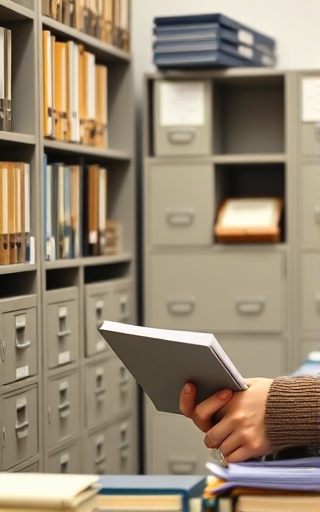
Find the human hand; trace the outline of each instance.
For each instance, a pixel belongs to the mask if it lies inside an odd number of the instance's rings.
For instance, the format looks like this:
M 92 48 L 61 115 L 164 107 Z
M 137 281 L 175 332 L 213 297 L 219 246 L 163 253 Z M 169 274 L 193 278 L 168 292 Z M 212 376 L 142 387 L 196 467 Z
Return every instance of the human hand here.
M 267 437 L 264 418 L 267 397 L 272 380 L 270 379 L 257 378 L 247 380 L 248 387 L 247 391 L 233 393 L 228 389 L 214 395 L 195 407 L 196 388 L 192 385 L 184 387 L 180 397 L 180 408 L 182 413 L 193 420 L 198 427 L 206 433 L 204 441 L 208 448 L 215 448 L 219 447 L 227 462 L 239 462 L 251 458 L 256 458 L 272 452 L 272 447 Z

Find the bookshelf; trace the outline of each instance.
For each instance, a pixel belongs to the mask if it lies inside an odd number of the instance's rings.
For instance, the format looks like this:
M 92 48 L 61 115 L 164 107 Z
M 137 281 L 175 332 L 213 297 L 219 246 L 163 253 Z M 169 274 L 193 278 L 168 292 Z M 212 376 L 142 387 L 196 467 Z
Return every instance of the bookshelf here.
M 134 144 L 133 132 L 134 120 L 131 55 L 127 51 L 42 14 L 41 3 L 34 0 L 3 0 L 0 7 L 0 25 L 12 30 L 12 128 L 10 132 L 0 131 L 1 160 L 27 162 L 30 166 L 30 213 L 31 235 L 35 242 L 34 261 L 30 263 L 4 265 L 0 267 L 0 328 L 2 361 L 0 393 L 1 409 L 0 416 L 3 435 L 0 451 L 0 470 L 90 473 L 136 473 L 138 469 L 137 401 L 136 384 L 121 363 L 108 349 L 96 329 L 98 323 L 104 319 L 134 322 L 136 318 L 135 195 Z M 107 98 L 108 142 L 105 148 L 44 137 L 43 124 L 43 30 L 50 31 L 57 41 L 65 42 L 71 40 L 93 54 L 96 63 L 107 67 Z M 67 166 L 80 165 L 80 174 L 89 164 L 107 168 L 107 218 L 118 221 L 122 230 L 121 244 L 110 253 L 88 257 L 82 250 L 76 257 L 46 260 L 44 214 L 46 208 L 45 191 L 44 153 L 48 164 L 61 163 Z M 21 335 L 27 346 L 22 351 L 16 347 Z
M 300 310 L 308 307 L 308 301 L 315 303 L 316 290 L 312 291 L 311 282 L 314 276 L 308 269 L 309 281 L 300 282 L 297 256 L 298 226 L 301 222 L 295 205 L 301 204 L 301 181 L 297 153 L 303 137 L 297 128 L 301 120 L 297 107 L 300 90 L 296 71 L 257 68 L 243 69 L 157 72 L 146 74 L 144 82 L 143 150 L 144 160 L 143 185 L 144 223 L 143 228 L 144 324 L 148 326 L 175 329 L 213 332 L 242 375 L 273 377 L 290 373 L 300 364 L 304 354 L 319 341 L 315 332 L 298 329 L 297 318 L 301 318 Z M 157 412 L 151 402 L 145 399 L 145 472 L 150 473 L 197 473 L 202 471 L 209 456 L 203 444 L 203 437 L 186 418 Z M 222 243 L 214 236 L 214 225 L 220 207 L 227 198 L 269 197 L 279 197 L 284 205 L 280 226 L 280 240 L 276 243 Z M 315 197 L 305 222 L 317 233 L 312 243 L 300 246 L 300 254 L 314 251 L 314 267 L 318 258 L 315 243 L 318 233 L 311 211 L 318 203 Z M 181 107 L 184 96 L 193 101 L 187 114 L 194 117 L 194 123 L 183 118 Z M 193 111 L 193 105 L 199 106 L 199 96 L 203 106 L 200 123 L 198 111 Z M 302 256 L 300 265 L 309 268 L 308 256 Z M 319 314 L 313 310 L 313 326 L 319 321 Z M 304 339 L 304 349 L 298 338 L 299 330 Z M 166 112 L 174 98 L 172 112 Z M 316 150 L 307 160 L 316 159 Z M 304 285 L 305 297 L 299 300 Z

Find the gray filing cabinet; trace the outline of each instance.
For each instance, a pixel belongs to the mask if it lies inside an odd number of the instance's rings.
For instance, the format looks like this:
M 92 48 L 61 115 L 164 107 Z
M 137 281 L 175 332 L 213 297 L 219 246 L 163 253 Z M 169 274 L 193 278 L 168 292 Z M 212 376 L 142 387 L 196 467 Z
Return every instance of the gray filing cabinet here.
M 292 371 L 298 363 L 295 323 L 295 246 L 298 234 L 295 216 L 295 200 L 297 173 L 294 151 L 296 144 L 293 117 L 297 110 L 296 73 L 290 72 L 260 69 L 185 71 L 176 76 L 165 72 L 145 74 L 145 87 L 143 149 L 144 161 L 143 184 L 144 210 L 143 297 L 144 324 L 156 327 L 213 332 L 227 353 L 244 376 L 261 376 L 272 377 Z M 187 419 L 179 416 L 157 412 L 151 402 L 145 399 L 145 472 L 150 473 L 201 473 L 210 455 L 203 445 L 203 437 Z M 284 200 L 284 214 L 281 220 L 281 241 L 275 244 L 221 244 L 214 238 L 214 225 L 220 205 L 227 197 L 254 197 L 277 196 Z M 305 221 L 311 231 L 308 217 L 313 215 L 309 202 L 311 194 L 315 195 L 314 186 L 317 170 L 312 167 L 304 184 Z M 191 107 L 183 117 L 186 97 Z M 314 150 L 310 142 L 308 154 Z M 310 268 L 311 260 L 304 265 Z

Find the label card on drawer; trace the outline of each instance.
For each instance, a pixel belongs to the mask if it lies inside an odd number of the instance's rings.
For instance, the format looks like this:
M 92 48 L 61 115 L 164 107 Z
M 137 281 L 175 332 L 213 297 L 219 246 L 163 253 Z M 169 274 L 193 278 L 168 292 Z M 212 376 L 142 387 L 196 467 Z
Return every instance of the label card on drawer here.
M 29 367 L 27 364 L 26 366 L 18 368 L 16 368 L 16 378 L 17 380 L 25 378 L 29 376 Z
M 205 121 L 205 114 L 204 110 L 205 100 L 205 87 L 204 82 L 198 81 L 180 81 L 176 82 L 166 81 L 160 82 L 160 126 L 203 126 Z
M 66 352 L 59 353 L 59 364 L 64 364 L 70 362 L 70 352 L 68 351 L 64 351 Z
M 311 76 L 303 78 L 302 83 L 302 122 L 320 122 L 320 78 Z

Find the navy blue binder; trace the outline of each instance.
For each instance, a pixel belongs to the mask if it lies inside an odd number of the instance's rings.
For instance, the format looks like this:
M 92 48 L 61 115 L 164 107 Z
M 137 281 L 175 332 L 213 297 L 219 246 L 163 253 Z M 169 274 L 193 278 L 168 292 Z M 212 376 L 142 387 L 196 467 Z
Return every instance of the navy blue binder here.
M 187 15 L 156 17 L 154 19 L 154 23 L 158 31 L 160 27 L 169 29 L 173 31 L 179 31 L 183 27 L 189 26 L 193 25 L 193 30 L 203 30 L 203 24 L 213 23 L 232 30 L 236 32 L 236 36 L 239 42 L 250 46 L 254 46 L 267 53 L 274 52 L 276 44 L 275 39 L 250 27 L 228 17 L 220 13 L 213 13 L 211 14 Z
M 163 53 L 158 55 L 154 54 L 153 59 L 154 64 L 159 68 L 163 69 L 190 68 L 208 68 L 217 67 L 221 68 L 232 67 L 253 67 L 258 65 L 253 62 L 236 57 L 219 50 L 215 51 L 209 51 L 199 51 Z
M 253 48 L 248 47 L 244 45 L 232 44 L 226 42 L 218 39 L 202 39 L 204 40 L 188 41 L 170 41 L 172 42 L 156 41 L 153 44 L 154 55 L 157 59 L 163 56 L 167 57 L 171 55 L 198 52 L 204 53 L 220 51 L 243 60 L 246 65 L 254 64 L 260 66 L 275 66 L 275 57 L 273 56 L 264 54 Z

